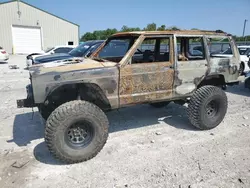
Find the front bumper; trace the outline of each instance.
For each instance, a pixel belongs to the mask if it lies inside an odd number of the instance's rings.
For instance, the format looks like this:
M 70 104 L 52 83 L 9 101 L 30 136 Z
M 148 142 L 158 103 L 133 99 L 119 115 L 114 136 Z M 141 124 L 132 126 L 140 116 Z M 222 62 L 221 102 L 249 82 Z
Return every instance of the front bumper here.
M 9 55 L 5 55 L 1 57 L 0 56 L 0 61 L 7 61 L 9 59 Z
M 20 99 L 16 101 L 17 105 L 17 108 L 25 108 L 23 107 L 29 108 L 34 107 L 37 105 L 34 103 L 33 92 L 32 85 L 30 84 L 26 86 L 27 98 L 25 99 Z
M 35 105 L 33 100 L 29 98 L 25 99 L 21 99 L 17 100 L 17 108 L 29 108 L 37 106 Z

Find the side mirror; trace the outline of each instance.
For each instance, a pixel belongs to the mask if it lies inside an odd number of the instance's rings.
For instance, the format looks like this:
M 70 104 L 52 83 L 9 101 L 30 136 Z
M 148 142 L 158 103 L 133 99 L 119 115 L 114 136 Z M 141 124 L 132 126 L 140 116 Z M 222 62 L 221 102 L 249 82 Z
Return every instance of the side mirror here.
M 52 51 L 51 50 L 50 54 L 54 54 L 56 52 Z
M 246 57 L 250 57 L 250 53 L 246 55 L 248 56 Z

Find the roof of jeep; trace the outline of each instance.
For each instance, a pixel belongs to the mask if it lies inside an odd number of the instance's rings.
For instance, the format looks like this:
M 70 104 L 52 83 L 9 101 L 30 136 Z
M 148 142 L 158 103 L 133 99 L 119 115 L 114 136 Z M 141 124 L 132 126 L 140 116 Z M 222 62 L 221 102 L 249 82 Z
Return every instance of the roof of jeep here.
M 220 30 L 213 31 L 199 30 L 167 30 L 163 31 L 139 31 L 125 32 L 121 32 L 113 34 L 112 36 L 118 36 L 135 35 L 158 35 L 167 34 L 171 35 L 175 34 L 192 35 L 215 35 L 224 36 L 228 35 L 227 33 Z

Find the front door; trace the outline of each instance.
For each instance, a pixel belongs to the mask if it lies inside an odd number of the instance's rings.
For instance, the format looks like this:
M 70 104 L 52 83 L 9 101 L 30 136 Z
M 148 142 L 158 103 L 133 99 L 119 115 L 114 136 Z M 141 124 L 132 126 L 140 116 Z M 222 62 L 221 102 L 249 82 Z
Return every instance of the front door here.
M 152 37 L 148 38 L 146 37 L 135 53 L 133 55 L 129 63 L 124 66 L 120 68 L 120 73 L 119 98 L 120 106 L 124 106 L 132 104 L 148 102 L 153 101 L 162 101 L 172 97 L 173 83 L 174 76 L 173 59 L 173 42 L 172 37 L 168 36 L 162 37 Z
M 207 61 L 205 53 L 204 42 L 204 38 L 201 36 L 191 36 L 193 37 L 187 36 L 178 36 L 177 35 L 175 45 L 176 43 L 178 51 L 177 54 L 177 58 L 176 56 L 177 61 L 176 65 L 177 69 L 174 86 L 175 89 L 174 96 L 175 97 L 186 95 L 188 95 L 193 91 L 197 88 L 196 87 L 206 74 L 208 67 Z

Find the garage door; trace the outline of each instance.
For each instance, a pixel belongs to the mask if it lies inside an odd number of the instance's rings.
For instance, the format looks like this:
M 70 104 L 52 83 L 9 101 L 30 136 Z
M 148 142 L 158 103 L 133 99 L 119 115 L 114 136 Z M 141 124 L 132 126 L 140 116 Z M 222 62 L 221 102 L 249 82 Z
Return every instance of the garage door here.
M 17 26 L 13 26 L 12 28 L 13 44 L 13 49 L 15 54 L 26 54 L 30 53 L 37 52 L 41 51 L 41 45 L 42 47 L 41 40 L 41 33 L 40 28 L 22 27 Z

